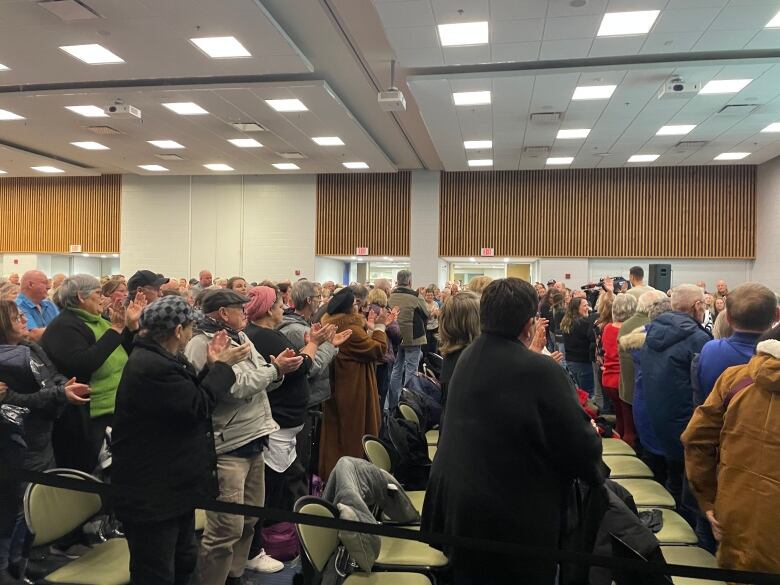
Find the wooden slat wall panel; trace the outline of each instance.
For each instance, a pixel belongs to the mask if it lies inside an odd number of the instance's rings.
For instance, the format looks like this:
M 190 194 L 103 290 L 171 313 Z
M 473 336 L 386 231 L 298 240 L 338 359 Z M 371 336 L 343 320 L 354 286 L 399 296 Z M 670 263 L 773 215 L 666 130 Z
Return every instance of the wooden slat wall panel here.
M 119 253 L 120 239 L 121 175 L 105 175 L 97 177 L 5 178 L 0 179 L 0 217 L 2 221 L 0 232 L 0 251 L 51 253 L 68 253 L 70 244 L 81 244 L 84 252 Z
M 410 252 L 410 198 L 411 176 L 409 172 L 392 173 L 350 174 L 322 174 L 317 177 L 316 255 L 354 255 L 357 247 L 368 247 L 371 256 L 408 256 Z
M 756 167 L 749 165 L 728 166 L 614 168 L 531 171 L 442 172 L 440 192 L 440 231 L 439 252 L 440 256 L 475 256 L 484 247 L 493 247 L 497 256 L 555 257 L 730 258 L 748 259 L 755 257 Z

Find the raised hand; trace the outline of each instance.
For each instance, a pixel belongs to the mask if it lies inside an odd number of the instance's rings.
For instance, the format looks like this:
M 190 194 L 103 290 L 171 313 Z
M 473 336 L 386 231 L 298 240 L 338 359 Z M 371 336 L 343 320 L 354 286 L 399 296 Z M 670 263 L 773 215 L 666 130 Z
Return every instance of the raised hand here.
M 109 307 L 109 318 L 113 329 L 121 333 L 125 327 L 127 318 L 126 315 L 126 310 L 121 302 L 117 302 Z
M 7 384 L 0 382 L 0 403 L 2 403 L 5 398 L 6 393 L 8 388 Z
M 225 331 L 219 331 L 214 336 L 209 343 L 207 347 L 207 362 L 211 365 L 218 361 L 233 365 L 239 361 L 238 356 L 228 351 L 231 349 L 231 342 Z M 245 352 L 248 353 L 248 346 Z
M 376 320 L 377 314 L 374 310 L 369 310 L 368 314 L 366 317 L 366 327 L 368 331 L 373 331 Z
M 389 315 L 386 325 L 389 325 L 396 321 L 400 313 L 400 307 L 396 306 L 391 309 Z
M 276 365 L 282 375 L 291 373 L 297 370 L 303 362 L 303 357 L 297 355 L 296 352 L 288 348 L 276 356 L 271 355 L 271 362 Z
M 542 351 L 546 345 L 547 338 L 546 334 L 549 321 L 543 318 L 537 319 L 534 335 L 529 346 L 531 350 L 538 353 Z
M 74 377 L 67 381 L 64 387 L 65 395 L 69 403 L 79 405 L 91 402 L 89 397 L 91 390 L 88 385 L 77 382 L 75 377 Z
M 336 334 L 332 337 L 331 342 L 335 347 L 340 347 L 352 334 L 352 329 L 347 329 L 343 331 Z
M 336 331 L 336 326 L 332 324 L 328 324 L 324 326 L 320 324 L 315 324 L 309 332 L 309 342 L 319 345 L 330 339 Z
M 375 320 L 376 324 L 385 325 L 392 322 L 391 318 L 392 312 L 387 310 L 386 308 L 381 308 Z
M 559 364 L 563 362 L 564 358 L 564 354 L 558 351 L 556 351 L 551 353 L 550 357 L 554 360 Z

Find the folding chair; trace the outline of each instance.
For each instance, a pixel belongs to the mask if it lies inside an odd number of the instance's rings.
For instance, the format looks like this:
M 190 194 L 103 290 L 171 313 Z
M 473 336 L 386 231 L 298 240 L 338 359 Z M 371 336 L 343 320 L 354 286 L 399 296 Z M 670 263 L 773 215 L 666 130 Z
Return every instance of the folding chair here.
M 619 439 L 609 438 L 603 438 L 602 441 L 603 450 L 602 452 L 603 456 L 620 455 L 626 455 L 637 456 L 633 448 L 625 442 Z
M 639 479 L 646 478 L 650 479 L 654 477 L 651 469 L 645 463 L 635 456 L 619 455 L 603 456 L 603 461 L 610 469 L 610 479 L 616 479 L 635 478 Z
M 434 429 L 425 433 L 426 440 L 428 447 L 429 457 L 432 460 L 436 452 L 436 447 L 438 443 L 439 435 L 439 429 Z M 401 414 L 405 420 L 415 423 L 419 426 L 420 422 L 419 417 L 412 407 L 407 404 L 400 404 L 399 407 Z
M 655 535 L 660 544 L 666 546 L 681 546 L 694 545 L 698 544 L 698 539 L 692 528 L 675 510 L 659 508 L 662 515 L 663 525 L 661 530 Z M 653 508 L 638 508 L 640 512 L 649 510 Z
M 676 564 L 710 568 L 718 568 L 717 562 L 714 556 L 707 551 L 695 546 L 662 546 L 661 551 L 668 564 Z M 723 582 L 719 581 L 706 580 L 674 576 L 672 579 L 674 585 L 727 585 Z
M 637 507 L 664 508 L 675 509 L 675 500 L 664 487 L 656 481 L 648 479 L 631 479 L 615 479 L 616 482 L 628 490 L 631 494 Z
M 372 463 L 378 467 L 392 474 L 392 463 L 390 455 L 382 442 L 377 438 L 371 435 L 365 435 L 362 439 L 363 447 L 366 458 Z M 408 491 L 406 492 L 414 507 L 418 512 L 422 512 L 423 505 L 425 497 L 425 491 Z
M 100 512 L 103 506 L 100 495 L 53 487 L 33 483 L 28 486 L 24 496 L 24 514 L 29 529 L 33 536 L 32 546 L 40 546 L 48 544 L 79 528 L 91 518 Z M 129 550 L 125 538 L 115 538 L 96 545 L 86 554 L 46 576 L 43 582 L 51 584 L 84 585 L 126 585 L 130 583 L 129 564 Z M 46 472 L 73 479 L 99 481 L 91 475 L 72 469 L 54 469 Z

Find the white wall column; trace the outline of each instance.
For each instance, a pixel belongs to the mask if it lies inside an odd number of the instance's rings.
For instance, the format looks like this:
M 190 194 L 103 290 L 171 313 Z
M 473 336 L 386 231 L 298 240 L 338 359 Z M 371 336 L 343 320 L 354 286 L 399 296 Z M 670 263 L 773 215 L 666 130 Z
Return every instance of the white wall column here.
M 440 280 L 440 262 L 438 254 L 439 226 L 439 197 L 440 173 L 429 171 L 414 171 L 411 178 L 410 231 L 410 261 L 414 287 L 424 286 L 433 283 L 443 284 Z
M 752 279 L 762 283 L 776 291 L 780 291 L 780 263 L 777 258 L 777 252 L 780 247 L 780 190 L 780 156 L 759 166 L 757 177 L 757 215 L 756 238 L 756 258 L 753 266 Z

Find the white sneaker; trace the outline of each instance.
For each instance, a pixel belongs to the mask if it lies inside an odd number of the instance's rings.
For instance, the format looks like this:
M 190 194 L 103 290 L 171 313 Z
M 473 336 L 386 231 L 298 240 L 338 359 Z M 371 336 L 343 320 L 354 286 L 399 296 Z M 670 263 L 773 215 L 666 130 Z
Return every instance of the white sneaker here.
M 266 554 L 264 550 L 261 550 L 257 556 L 247 561 L 246 568 L 261 573 L 275 573 L 284 570 L 284 564 Z

